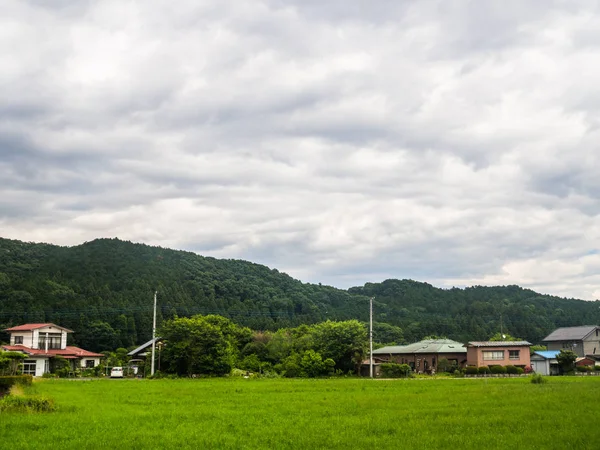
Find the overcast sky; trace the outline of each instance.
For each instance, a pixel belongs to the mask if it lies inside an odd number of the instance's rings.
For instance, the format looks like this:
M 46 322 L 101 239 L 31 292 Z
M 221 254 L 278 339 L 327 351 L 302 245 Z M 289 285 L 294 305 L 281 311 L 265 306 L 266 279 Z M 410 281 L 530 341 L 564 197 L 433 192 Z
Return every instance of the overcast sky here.
M 274 267 L 306 282 L 320 282 L 344 288 L 391 278 L 410 278 L 443 287 L 518 284 L 544 293 L 587 299 L 600 298 L 600 8 L 597 1 L 463 1 L 339 0 L 133 1 L 1 0 L 0 17 L 0 237 L 73 246 L 100 237 L 115 237 L 218 257 L 244 259 Z

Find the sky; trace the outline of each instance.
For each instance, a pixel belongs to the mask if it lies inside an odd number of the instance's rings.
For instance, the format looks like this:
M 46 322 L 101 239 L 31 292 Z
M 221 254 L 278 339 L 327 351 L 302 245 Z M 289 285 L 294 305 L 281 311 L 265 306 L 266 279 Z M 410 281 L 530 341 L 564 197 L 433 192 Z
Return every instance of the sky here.
M 283 271 L 300 280 L 345 288 L 392 278 L 409 278 L 442 287 L 481 285 L 520 285 L 544 293 L 590 300 L 600 298 L 600 10 L 599 2 L 533 1 L 271 0 L 85 1 L 49 0 L 2 0 L 0 10 L 0 237 L 73 246 L 101 237 L 112 237 L 223 258 L 245 259 Z

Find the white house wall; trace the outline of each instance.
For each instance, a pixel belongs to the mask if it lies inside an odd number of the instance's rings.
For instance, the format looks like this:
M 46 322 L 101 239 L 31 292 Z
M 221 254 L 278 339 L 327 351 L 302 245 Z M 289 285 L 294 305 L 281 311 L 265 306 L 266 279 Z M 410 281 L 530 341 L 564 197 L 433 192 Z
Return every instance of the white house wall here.
M 10 340 L 10 345 L 18 345 L 16 344 L 15 343 L 15 336 L 19 336 L 23 337 L 23 341 L 22 345 L 26 346 L 27 347 L 32 347 L 33 338 L 32 340 L 32 334 L 29 330 L 25 332 L 15 332 L 11 333 Z

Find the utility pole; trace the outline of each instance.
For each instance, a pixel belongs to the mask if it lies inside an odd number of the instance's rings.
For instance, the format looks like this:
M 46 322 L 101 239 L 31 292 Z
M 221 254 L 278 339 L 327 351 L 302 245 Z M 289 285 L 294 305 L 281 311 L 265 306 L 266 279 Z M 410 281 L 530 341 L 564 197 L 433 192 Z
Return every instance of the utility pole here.
M 370 360 L 370 371 L 369 369 L 370 378 L 373 378 L 373 301 L 374 297 L 370 297 L 370 319 L 369 340 L 369 344 L 370 350 L 369 348 Z
M 155 349 L 156 327 L 156 318 L 157 296 L 157 291 L 155 291 L 154 296 L 153 322 L 152 339 L 152 352 L 151 371 L 151 375 L 154 375 L 155 371 Z

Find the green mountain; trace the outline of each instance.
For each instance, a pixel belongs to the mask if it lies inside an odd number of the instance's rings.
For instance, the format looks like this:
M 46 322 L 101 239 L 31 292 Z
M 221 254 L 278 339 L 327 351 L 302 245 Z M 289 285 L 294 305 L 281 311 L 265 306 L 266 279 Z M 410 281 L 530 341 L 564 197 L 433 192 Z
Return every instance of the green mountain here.
M 151 336 L 153 294 L 158 291 L 158 322 L 170 317 L 210 313 L 226 316 L 241 324 L 257 330 L 270 330 L 327 320 L 368 319 L 368 298 L 375 295 L 375 321 L 399 326 L 403 329 L 405 341 L 410 342 L 429 335 L 445 336 L 461 341 L 484 339 L 502 329 L 514 336 L 537 342 L 556 327 L 600 323 L 599 303 L 543 295 L 517 286 L 440 289 L 427 284 L 409 280 L 388 280 L 346 290 L 301 282 L 275 269 L 241 260 L 224 260 L 200 256 L 196 254 L 112 239 L 100 239 L 71 247 L 22 242 L 0 238 L 0 329 L 22 323 L 54 322 L 74 330 L 73 342 L 91 350 L 113 349 L 120 346 L 127 347 L 147 340 Z M 0 334 L 0 342 L 7 336 Z

